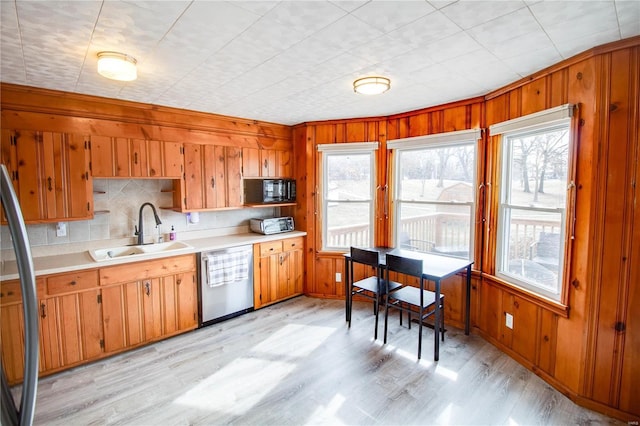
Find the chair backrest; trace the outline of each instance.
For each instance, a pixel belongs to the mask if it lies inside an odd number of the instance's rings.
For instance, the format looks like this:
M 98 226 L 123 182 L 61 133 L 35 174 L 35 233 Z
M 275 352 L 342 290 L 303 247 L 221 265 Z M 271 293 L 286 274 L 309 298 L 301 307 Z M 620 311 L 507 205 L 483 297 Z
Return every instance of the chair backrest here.
M 388 253 L 386 256 L 386 268 L 388 271 L 392 271 L 420 278 L 422 278 L 423 270 L 423 261 L 420 259 L 415 259 L 393 255 Z
M 379 267 L 379 253 L 376 251 L 361 249 L 355 247 L 351 247 L 351 258 L 352 262 L 359 263 L 375 267 Z

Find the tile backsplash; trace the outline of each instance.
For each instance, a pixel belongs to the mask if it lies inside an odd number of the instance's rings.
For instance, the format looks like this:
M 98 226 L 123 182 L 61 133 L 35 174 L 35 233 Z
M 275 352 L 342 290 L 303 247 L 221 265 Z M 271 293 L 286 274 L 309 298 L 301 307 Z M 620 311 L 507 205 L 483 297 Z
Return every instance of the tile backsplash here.
M 172 180 L 144 179 L 94 179 L 94 220 L 66 222 L 66 236 L 58 237 L 56 231 L 57 223 L 27 225 L 27 231 L 34 256 L 45 256 L 60 253 L 67 253 L 100 246 L 106 246 L 115 239 L 114 244 L 131 243 L 135 242 L 134 227 L 138 225 L 140 206 L 146 202 L 153 203 L 163 224 L 157 227 L 150 207 L 145 207 L 143 213 L 145 242 L 155 242 L 160 234 L 168 242 L 170 229 L 173 225 L 179 239 L 188 238 L 196 238 L 207 231 L 225 235 L 248 231 L 249 218 L 279 216 L 279 208 L 249 208 L 211 212 L 199 212 L 199 222 L 190 221 L 189 215 L 162 208 L 172 205 Z M 13 248 L 7 225 L 0 228 L 0 246 L 4 258 L 13 258 Z

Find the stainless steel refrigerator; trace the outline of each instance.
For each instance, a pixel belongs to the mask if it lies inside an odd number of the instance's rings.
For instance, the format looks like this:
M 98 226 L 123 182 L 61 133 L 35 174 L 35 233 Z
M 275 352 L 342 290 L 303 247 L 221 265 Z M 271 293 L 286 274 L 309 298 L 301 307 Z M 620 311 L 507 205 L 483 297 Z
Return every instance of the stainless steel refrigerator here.
M 1 200 L 15 250 L 17 267 L 21 283 L 24 323 L 24 332 L 25 352 L 23 384 L 20 405 L 17 406 L 7 383 L 3 364 L 1 370 L 1 424 L 6 426 L 13 425 L 32 425 L 34 416 L 37 390 L 39 358 L 39 334 L 36 289 L 35 288 L 35 276 L 30 246 L 20 206 L 10 178 L 5 165 L 0 165 L 0 184 Z

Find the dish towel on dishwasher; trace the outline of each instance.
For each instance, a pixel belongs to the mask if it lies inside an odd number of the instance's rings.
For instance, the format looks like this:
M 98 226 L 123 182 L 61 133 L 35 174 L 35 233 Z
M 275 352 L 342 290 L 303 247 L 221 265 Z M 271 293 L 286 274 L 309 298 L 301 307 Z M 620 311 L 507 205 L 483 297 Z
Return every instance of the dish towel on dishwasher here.
M 208 255 L 208 262 L 209 286 L 211 287 L 248 279 L 248 275 L 249 267 L 247 254 L 243 252 L 231 252 L 233 253 L 212 254 Z

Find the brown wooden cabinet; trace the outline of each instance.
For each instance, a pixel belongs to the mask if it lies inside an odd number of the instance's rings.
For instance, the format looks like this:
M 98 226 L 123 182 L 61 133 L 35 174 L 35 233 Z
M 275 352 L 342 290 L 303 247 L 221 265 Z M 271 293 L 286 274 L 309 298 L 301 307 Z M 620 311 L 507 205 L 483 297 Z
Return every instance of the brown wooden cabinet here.
M 123 138 L 119 137 L 91 136 L 91 152 L 92 172 L 94 177 L 107 178 L 156 178 L 181 179 L 183 175 L 183 165 L 182 144 L 177 142 L 168 142 L 155 140 Z
M 287 239 L 263 243 L 254 245 L 254 305 L 256 309 L 303 293 L 303 250 L 304 240 L 302 236 Z
M 83 361 L 94 359 L 102 355 L 102 316 L 100 303 L 101 299 L 97 270 L 90 270 L 50 276 L 46 277 L 46 293 L 39 299 L 40 322 L 40 363 L 42 372 L 54 371 L 64 367 L 75 365 Z
M 290 151 L 268 149 L 250 148 L 243 148 L 242 153 L 242 169 L 244 177 L 292 177 L 292 170 L 291 159 L 292 155 Z
M 100 295 L 97 270 L 64 274 L 59 274 L 38 278 L 36 285 L 38 297 L 39 323 L 39 369 L 41 374 L 48 374 L 102 356 L 102 318 L 100 306 Z M 0 282 L 1 289 L 0 303 L 2 326 L 2 359 L 9 384 L 21 382 L 24 370 L 24 325 L 20 284 L 18 280 Z
M 2 163 L 7 166 L 20 202 L 25 222 L 31 223 L 89 219 L 93 217 L 92 179 L 89 170 L 90 155 L 87 138 L 81 135 L 25 130 L 10 130 L 2 129 L 1 149 Z
M 22 378 L 24 370 L 24 331 L 23 308 L 20 287 L 20 282 L 17 280 L 0 282 L 0 345 L 2 349 L 2 364 L 7 380 L 10 384 L 19 382 Z
M 242 206 L 242 180 L 241 169 L 242 165 L 241 150 L 235 147 L 184 143 L 185 174 L 183 180 L 175 183 L 174 208 L 181 211 L 210 210 L 229 208 L 237 208 Z
M 173 334 L 197 328 L 197 317 L 195 259 L 194 254 L 176 257 L 128 264 L 100 269 L 100 282 L 102 289 L 104 328 L 104 346 L 107 353 L 115 352 L 144 343 L 157 340 Z

